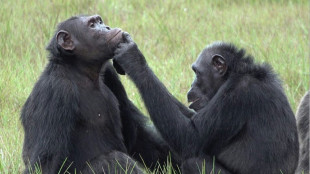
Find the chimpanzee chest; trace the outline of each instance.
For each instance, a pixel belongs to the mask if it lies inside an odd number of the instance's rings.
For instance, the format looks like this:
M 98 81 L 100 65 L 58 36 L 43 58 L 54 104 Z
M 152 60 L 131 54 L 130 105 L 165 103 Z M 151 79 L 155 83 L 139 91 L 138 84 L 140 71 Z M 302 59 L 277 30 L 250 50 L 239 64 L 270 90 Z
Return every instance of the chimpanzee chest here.
M 104 89 L 92 88 L 85 88 L 84 86 L 80 86 L 79 93 L 80 112 L 77 119 L 76 124 L 75 130 L 72 135 L 72 143 L 74 146 L 70 153 L 69 159 L 75 163 L 76 167 L 85 165 L 87 161 L 96 157 L 100 155 L 110 153 L 111 151 L 115 151 L 126 152 L 126 148 L 123 142 L 122 128 L 121 124 L 119 108 L 117 99 L 110 90 L 106 86 Z
M 123 141 L 122 128 L 119 107 L 118 102 L 116 98 L 113 94 L 108 87 L 104 86 L 100 88 L 90 86 L 79 86 L 79 104 L 80 112 L 77 119 L 75 131 L 73 133 L 73 138 L 72 140 L 76 147 L 82 153 L 88 158 L 84 159 L 90 159 L 96 156 L 96 155 L 110 152 L 112 150 L 122 151 L 122 152 L 126 151 Z M 91 154 L 89 149 L 92 149 Z
M 115 131 L 121 130 L 121 127 L 119 107 L 118 102 L 116 98 L 110 90 L 105 85 L 105 89 L 91 88 L 93 89 L 82 88 L 80 91 L 80 109 L 81 119 L 91 127 L 113 127 L 117 129 Z

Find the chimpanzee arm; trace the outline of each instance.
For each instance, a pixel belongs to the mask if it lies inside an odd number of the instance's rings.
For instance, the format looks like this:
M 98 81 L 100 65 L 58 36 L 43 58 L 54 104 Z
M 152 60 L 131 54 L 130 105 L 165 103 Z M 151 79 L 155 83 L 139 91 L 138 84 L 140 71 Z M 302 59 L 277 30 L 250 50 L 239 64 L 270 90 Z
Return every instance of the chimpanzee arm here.
M 154 74 L 149 67 L 148 67 L 142 54 L 137 47 L 134 42 L 130 41 L 128 43 L 124 43 L 120 44 L 120 48 L 116 50 L 114 58 L 130 77 L 133 80 L 140 92 L 147 108 L 154 123 L 163 137 L 174 150 L 180 155 L 184 149 L 184 145 L 188 142 L 199 144 L 202 140 L 196 127 L 193 121 L 188 118 L 181 112 L 180 108 L 175 99 L 168 91 L 165 87 Z M 198 152 L 198 148 L 191 150 Z
M 216 154 L 222 150 L 222 148 L 231 143 L 232 139 L 245 128 L 246 123 L 248 119 L 249 115 L 253 115 L 256 114 L 252 112 L 261 113 L 255 109 L 255 100 L 258 100 L 255 93 L 251 93 L 251 91 L 254 91 L 251 85 L 244 85 L 243 87 L 239 85 L 243 78 L 236 78 L 230 77 L 230 79 L 224 84 L 221 87 L 208 103 L 193 119 L 195 124 L 199 130 L 201 136 L 204 140 L 203 144 L 204 148 L 213 153 L 211 154 Z
M 21 118 L 25 133 L 23 158 L 26 165 L 25 173 L 29 173 L 29 170 L 35 170 L 35 166 L 41 167 L 43 173 L 58 173 L 61 166 L 65 161 L 69 154 L 70 140 L 71 135 L 78 116 L 79 108 L 77 94 L 77 88 L 70 80 L 57 78 L 53 75 L 48 75 L 44 73 L 41 78 L 36 84 L 32 93 L 25 104 L 22 111 Z
M 192 111 L 185 106 L 175 98 L 174 97 L 174 101 L 178 106 L 181 112 L 185 115 L 190 118 L 191 117 L 196 113 Z M 113 65 L 115 69 L 118 73 L 118 74 L 125 75 L 125 71 L 122 68 L 115 60 L 114 58 L 113 60 Z
M 175 103 L 178 107 L 181 113 L 185 115 L 186 117 L 190 118 L 195 115 L 195 112 L 191 111 L 193 110 L 187 109 L 189 108 L 183 105 L 185 104 L 183 104 L 174 97 L 173 98 Z
M 169 153 L 170 149 L 166 143 L 162 139 L 154 127 L 153 127 L 147 123 L 148 120 L 128 98 L 125 90 L 117 74 L 109 62 L 102 70 L 101 77 L 103 81 L 111 90 L 118 100 L 120 105 L 119 108 L 120 110 L 123 128 L 123 134 L 126 146 L 129 154 L 134 156 L 134 158 L 143 163 L 149 167 L 155 167 L 157 161 L 161 164 L 167 163 L 167 156 Z M 173 156 L 172 157 L 172 162 L 176 161 Z
M 125 90 L 118 76 L 110 62 L 107 62 L 101 69 L 100 75 L 100 79 L 104 81 L 102 82 L 109 87 L 109 88 L 113 93 L 117 99 L 119 103 L 122 107 L 121 108 L 129 104 L 130 101 L 129 100 Z
M 128 98 L 128 97 L 124 88 L 117 74 L 114 69 L 110 63 L 108 63 L 102 68 L 101 73 L 101 78 L 99 79 L 103 80 L 104 84 L 108 86 L 118 100 L 120 106 L 119 107 L 122 121 L 123 131 L 124 138 L 127 149 L 130 151 L 133 147 L 137 139 L 137 129 L 138 125 L 143 124 L 144 124 L 145 120 L 145 118 L 139 111 L 132 103 Z
M 210 106 L 204 109 L 205 111 L 193 116 L 192 119 L 187 118 L 179 106 L 175 101 L 176 100 L 154 74 L 145 61 L 144 57 L 135 44 L 127 35 L 127 43 L 120 44 L 120 48 L 116 51 L 116 55 L 114 58 L 130 77 L 133 80 L 140 92 L 152 119 L 158 129 L 163 137 L 177 153 L 181 154 L 185 158 L 193 156 L 196 156 L 206 140 L 212 141 L 213 137 L 216 137 L 217 132 L 213 130 L 212 126 L 217 125 L 222 123 L 221 120 L 215 119 L 209 119 L 210 115 L 215 114 L 217 110 Z M 236 125 L 239 129 L 233 129 L 233 135 L 241 129 L 243 123 Z

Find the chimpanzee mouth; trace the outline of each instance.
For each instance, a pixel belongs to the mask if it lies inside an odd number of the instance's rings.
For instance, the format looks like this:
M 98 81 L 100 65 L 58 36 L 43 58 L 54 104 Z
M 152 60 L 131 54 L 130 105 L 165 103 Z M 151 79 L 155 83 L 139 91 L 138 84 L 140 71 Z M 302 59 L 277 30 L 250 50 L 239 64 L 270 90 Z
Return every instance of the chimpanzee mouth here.
M 201 98 L 197 98 L 194 100 L 189 102 L 190 106 L 189 104 L 189 108 L 193 108 L 193 107 L 197 101 L 198 102 L 200 99 Z
M 122 30 L 120 29 L 114 29 L 117 30 L 115 33 L 107 42 L 108 43 L 116 37 L 121 33 L 122 33 Z
M 119 30 L 112 38 L 112 39 L 117 36 L 121 31 L 122 33 L 122 30 Z

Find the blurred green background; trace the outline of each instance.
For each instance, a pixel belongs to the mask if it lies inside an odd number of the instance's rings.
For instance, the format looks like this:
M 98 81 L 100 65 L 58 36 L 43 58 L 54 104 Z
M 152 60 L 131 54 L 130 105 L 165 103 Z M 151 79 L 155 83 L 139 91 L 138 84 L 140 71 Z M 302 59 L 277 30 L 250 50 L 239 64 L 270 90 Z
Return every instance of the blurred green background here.
M 309 88 L 309 0 L 297 0 L 293 1 L 277 0 L 270 1 L 264 0 L 239 0 L 235 1 L 225 0 L 218 1 L 210 0 L 181 0 L 177 1 L 169 0 L 108 0 L 104 1 L 76 0 L 51 0 L 47 1 L 33 0 L 0 0 L 0 120 L 0 173 L 20 173 L 24 168 L 21 156 L 23 137 L 23 130 L 19 121 L 20 110 L 47 62 L 47 54 L 45 48 L 55 30 L 57 23 L 77 14 L 97 14 L 101 15 L 105 23 L 112 27 L 119 27 L 130 33 L 145 56 L 149 64 L 156 74 L 173 94 L 186 105 L 186 93 L 189 88 L 194 76 L 190 67 L 199 53 L 206 45 L 219 40 L 231 42 L 246 49 L 248 53 L 254 56 L 257 62 L 267 62 L 272 65 L 283 81 L 283 85 L 294 112 L 302 96 Z M 140 96 L 132 82 L 126 77 L 122 78 L 129 96 L 142 111 L 147 114 Z

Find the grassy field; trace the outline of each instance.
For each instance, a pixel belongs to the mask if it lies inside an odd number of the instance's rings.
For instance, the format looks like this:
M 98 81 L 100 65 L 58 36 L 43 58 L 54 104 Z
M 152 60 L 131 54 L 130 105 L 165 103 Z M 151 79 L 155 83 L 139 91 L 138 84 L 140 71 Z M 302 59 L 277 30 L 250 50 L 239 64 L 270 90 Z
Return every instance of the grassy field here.
M 31 0 L 14 0 L 8 1 L 0 0 L 0 121 L 0 173 L 20 173 L 24 168 L 21 155 L 23 140 L 23 130 L 19 121 L 20 110 L 47 62 L 45 47 L 52 36 L 57 23 L 76 14 L 98 14 L 102 16 L 105 23 L 112 27 L 119 27 L 130 33 L 139 46 L 153 70 L 175 96 L 186 104 L 186 93 L 189 88 L 194 75 L 191 71 L 190 66 L 200 52 L 207 44 L 220 40 L 231 42 L 245 49 L 254 56 L 257 62 L 269 62 L 282 79 L 284 88 L 294 112 L 302 96 L 309 87 L 309 0 L 287 1 L 283 0 L 265 1 L 254 0 L 250 1 L 242 0 L 235 1 L 225 0 L 220 1 L 206 0 L 182 0 L 178 1 L 168 0 L 121 0 L 117 1 L 111 0 L 102 1 L 80 0 L 51 0 L 47 1 Z M 126 77 L 121 77 L 130 97 L 139 108 L 147 115 L 145 108 L 135 87 Z

